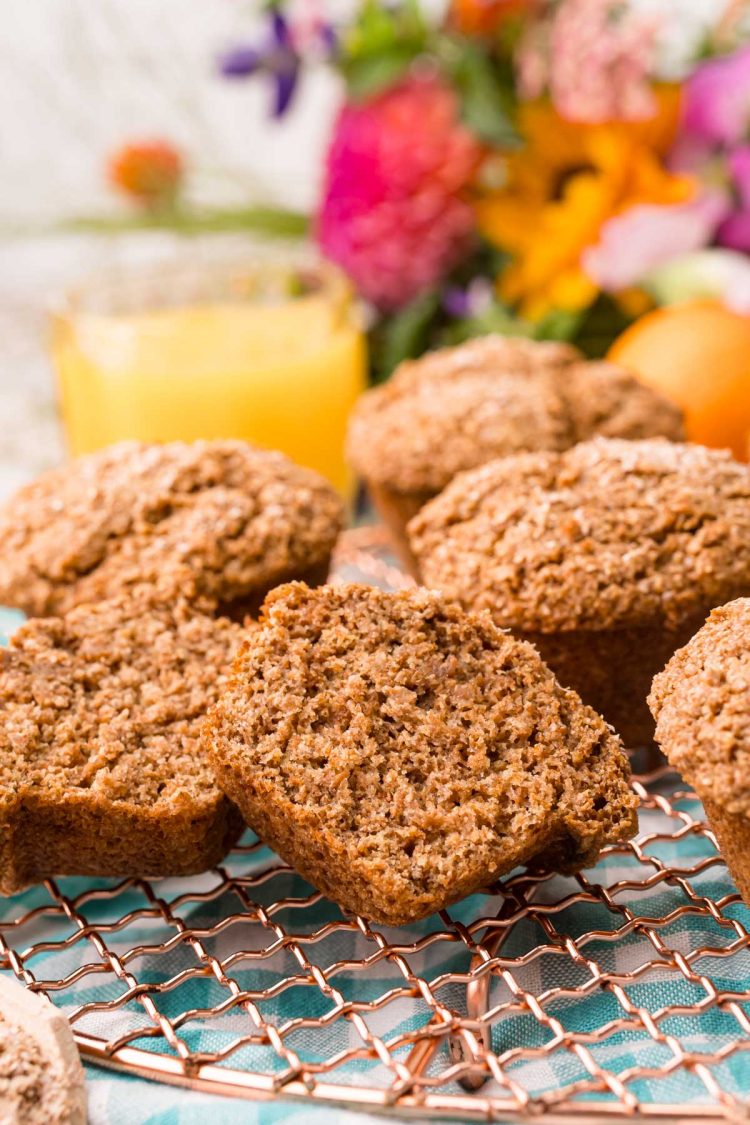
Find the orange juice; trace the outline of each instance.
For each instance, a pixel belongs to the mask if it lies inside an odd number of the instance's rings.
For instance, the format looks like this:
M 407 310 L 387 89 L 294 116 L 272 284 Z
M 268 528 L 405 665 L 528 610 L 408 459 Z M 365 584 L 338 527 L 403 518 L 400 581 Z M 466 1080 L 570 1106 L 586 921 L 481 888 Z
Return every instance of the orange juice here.
M 202 271 L 185 285 L 183 276 L 166 270 L 145 279 L 119 279 L 72 296 L 68 307 L 54 317 L 53 353 L 59 381 L 62 410 L 71 452 L 77 455 L 123 439 L 151 441 L 239 438 L 287 453 L 294 461 L 320 471 L 345 495 L 350 496 L 354 482 L 342 456 L 347 415 L 366 382 L 365 338 L 353 315 L 348 287 L 339 274 L 325 266 L 305 273 L 267 266 L 251 272 L 241 268 Z

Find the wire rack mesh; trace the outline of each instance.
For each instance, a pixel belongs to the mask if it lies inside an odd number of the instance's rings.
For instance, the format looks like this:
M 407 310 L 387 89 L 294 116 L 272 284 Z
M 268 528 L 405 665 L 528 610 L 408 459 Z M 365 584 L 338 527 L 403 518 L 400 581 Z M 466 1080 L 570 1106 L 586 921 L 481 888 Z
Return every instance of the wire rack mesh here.
M 546 1121 L 601 1120 L 640 1115 L 665 1121 L 747 1120 L 750 1089 L 750 914 L 733 887 L 696 799 L 663 764 L 634 761 L 634 785 L 641 802 L 640 834 L 628 844 L 609 848 L 595 868 L 572 878 L 518 872 L 416 926 L 388 929 L 342 913 L 307 885 L 249 833 L 221 866 L 199 877 L 159 880 L 50 880 L 0 905 L 0 966 L 63 1008 L 85 1059 L 157 1080 L 237 1096 L 342 1104 L 408 1116 L 509 1121 L 541 1114 Z M 349 532 L 338 559 L 334 580 L 356 577 L 392 587 L 409 583 L 388 557 L 379 531 Z

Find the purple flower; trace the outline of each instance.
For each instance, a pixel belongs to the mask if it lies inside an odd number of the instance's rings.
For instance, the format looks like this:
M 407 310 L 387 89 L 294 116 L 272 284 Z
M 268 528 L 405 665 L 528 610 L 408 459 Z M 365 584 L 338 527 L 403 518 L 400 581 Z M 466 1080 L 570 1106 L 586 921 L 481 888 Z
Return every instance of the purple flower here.
M 729 155 L 727 162 L 735 197 L 736 208 L 719 227 L 717 240 L 720 245 L 750 253 L 750 144 L 738 145 Z
M 716 241 L 719 245 L 750 253 L 750 111 L 750 45 L 746 45 L 729 55 L 708 60 L 700 65 L 687 83 L 682 129 L 670 158 L 671 167 L 700 175 L 708 185 L 723 182 L 731 198 L 729 211 L 720 224 L 716 233 Z
M 275 118 L 281 118 L 290 107 L 297 87 L 301 64 L 300 56 L 294 46 L 288 23 L 282 13 L 273 9 L 269 14 L 270 22 L 270 31 L 265 43 L 260 46 L 240 45 L 227 52 L 219 61 L 221 73 L 227 78 L 244 78 L 262 72 L 270 76 L 273 82 L 274 91 L 272 113 Z
M 731 146 L 745 139 L 750 125 L 750 44 L 727 56 L 710 59 L 698 67 L 687 84 L 684 123 L 687 134 L 712 146 Z
M 443 310 L 456 319 L 469 319 L 479 316 L 491 306 L 493 294 L 493 285 L 489 278 L 477 277 L 465 288 L 454 285 L 446 287 L 442 297 Z

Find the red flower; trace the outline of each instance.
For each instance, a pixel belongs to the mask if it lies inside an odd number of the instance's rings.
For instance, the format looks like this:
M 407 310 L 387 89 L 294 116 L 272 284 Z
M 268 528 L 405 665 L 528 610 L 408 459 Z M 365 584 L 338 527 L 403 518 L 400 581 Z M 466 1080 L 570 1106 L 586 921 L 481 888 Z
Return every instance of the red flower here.
M 111 157 L 108 164 L 108 179 L 113 186 L 141 205 L 150 209 L 167 207 L 173 204 L 180 188 L 184 171 L 184 163 L 179 151 L 168 142 L 156 140 L 126 144 Z
M 328 154 L 323 202 L 318 219 L 318 238 L 323 251 L 350 275 L 363 296 L 388 311 L 403 306 L 445 275 L 465 251 L 475 226 L 473 211 L 462 194 L 474 177 L 482 152 L 475 138 L 459 123 L 457 100 L 452 90 L 436 77 L 410 77 L 394 88 L 366 102 L 346 105 L 340 114 Z

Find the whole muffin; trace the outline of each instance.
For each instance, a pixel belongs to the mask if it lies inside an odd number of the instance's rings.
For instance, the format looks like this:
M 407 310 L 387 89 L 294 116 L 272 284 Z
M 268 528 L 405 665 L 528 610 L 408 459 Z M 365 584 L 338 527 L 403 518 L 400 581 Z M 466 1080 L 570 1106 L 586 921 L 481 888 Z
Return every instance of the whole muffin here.
M 64 612 L 75 605 L 113 596 L 128 588 L 146 584 L 167 596 L 209 599 L 234 616 L 255 610 L 270 587 L 296 576 L 314 583 L 326 579 L 332 549 L 343 522 L 343 505 L 333 489 L 316 473 L 297 466 L 280 453 L 263 450 L 238 441 L 157 444 L 121 443 L 47 473 L 23 488 L 0 511 L 0 602 L 37 616 Z
M 9 894 L 45 877 L 58 875 L 167 876 L 201 872 L 221 860 L 240 834 L 242 823 L 236 810 L 218 789 L 200 744 L 200 727 L 207 708 L 216 701 L 243 632 L 238 624 L 203 614 L 193 603 L 154 604 L 145 597 L 120 597 L 76 608 L 64 617 L 36 618 L 23 624 L 0 655 L 0 893 Z
M 635 442 L 598 438 L 561 453 L 530 453 L 502 459 L 457 477 L 441 495 L 427 505 L 409 525 L 410 540 L 423 582 L 472 609 L 489 609 L 496 623 L 533 642 L 560 679 L 611 722 L 629 746 L 644 744 L 653 739 L 653 721 L 646 702 L 652 678 L 699 627 L 712 607 L 750 591 L 750 467 L 733 461 L 728 452 L 658 440 Z
M 418 361 L 401 364 L 388 383 L 364 394 L 351 415 L 347 444 L 350 462 L 363 479 L 407 566 L 413 566 L 404 530 L 409 519 L 459 473 L 500 457 L 524 451 L 561 450 L 597 435 L 639 439 L 660 435 L 678 441 L 684 437 L 681 411 L 621 368 L 605 363 L 586 362 L 571 345 L 488 335 L 454 348 L 429 353 Z
M 250 632 L 235 662 L 230 685 L 206 721 L 206 743 L 218 781 L 259 835 L 313 884 L 347 910 L 393 925 L 416 920 L 489 884 L 519 864 L 535 863 L 568 873 L 594 863 L 603 845 L 631 836 L 636 826 L 635 797 L 628 785 L 628 765 L 618 738 L 573 692 L 562 689 L 533 648 L 496 629 L 488 614 L 470 614 L 421 589 L 391 593 L 365 586 L 325 586 L 313 591 L 299 582 L 274 590 L 266 599 L 260 626 Z
M 654 680 L 649 702 L 656 721 L 656 739 L 670 762 L 698 793 L 731 873 L 746 902 L 750 903 L 750 599 L 742 598 L 713 611 L 707 621 L 684 647 L 675 653 L 665 669 Z

